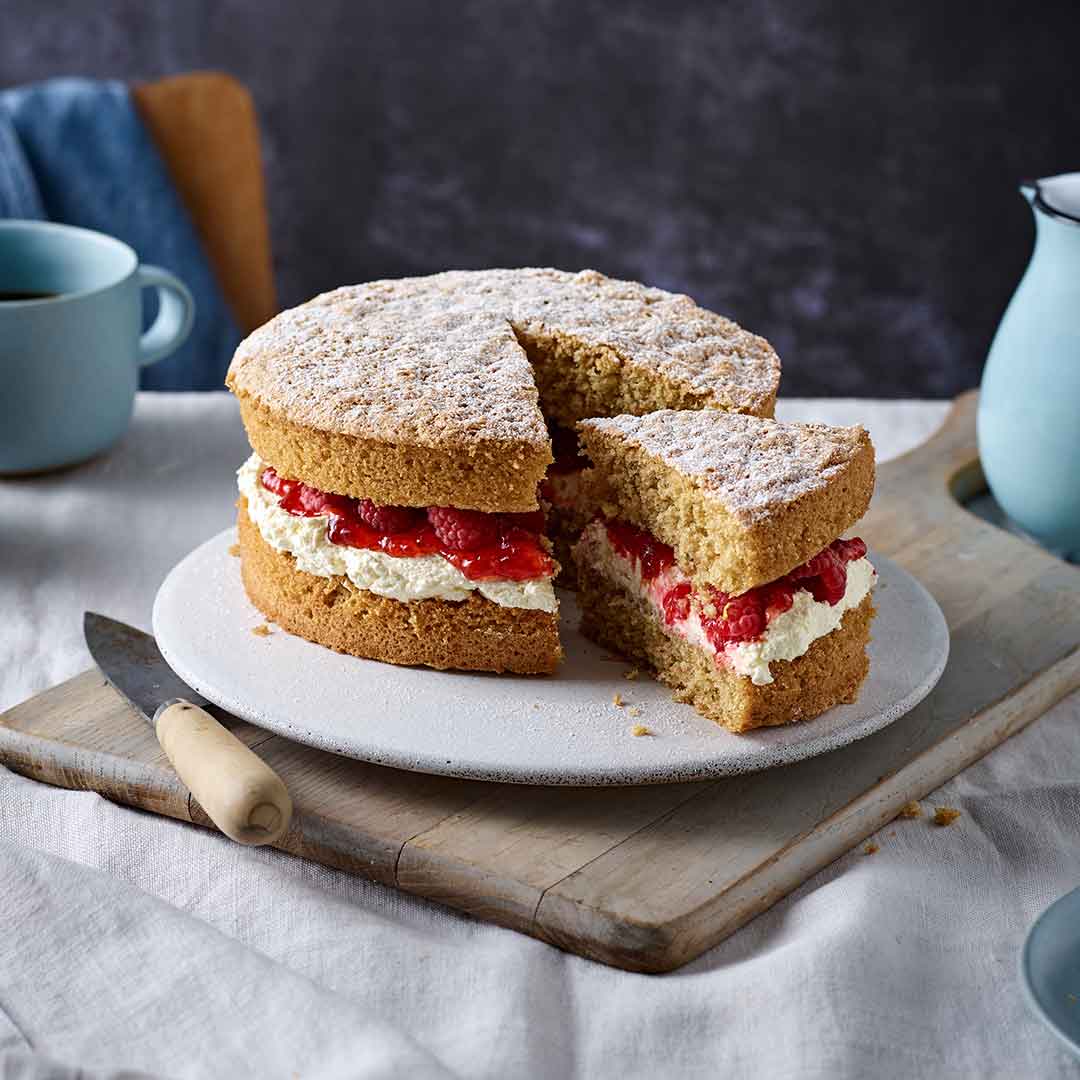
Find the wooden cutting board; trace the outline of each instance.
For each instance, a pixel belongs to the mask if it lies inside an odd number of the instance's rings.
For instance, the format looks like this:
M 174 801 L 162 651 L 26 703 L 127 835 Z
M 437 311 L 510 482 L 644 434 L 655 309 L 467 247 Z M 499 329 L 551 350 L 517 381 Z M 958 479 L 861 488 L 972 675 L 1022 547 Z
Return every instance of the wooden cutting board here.
M 951 656 L 942 681 L 922 705 L 887 729 L 835 753 L 764 773 L 702 783 L 611 789 L 571 789 L 498 785 L 400 772 L 319 752 L 238 722 L 233 729 L 285 777 L 298 811 L 281 849 L 387 883 L 608 964 L 649 973 L 670 970 L 696 957 L 894 817 L 908 800 L 920 799 L 1080 685 L 1080 571 L 969 514 L 958 504 L 984 487 L 976 457 L 973 393 L 959 400 L 941 431 L 925 445 L 881 468 L 872 509 L 858 530 L 873 547 L 895 559 L 922 580 L 939 601 L 952 631 Z M 62 787 L 94 790 L 113 800 L 208 827 L 210 822 L 174 774 L 147 726 L 93 670 L 38 696 L 0 716 L 0 762 L 23 774 Z

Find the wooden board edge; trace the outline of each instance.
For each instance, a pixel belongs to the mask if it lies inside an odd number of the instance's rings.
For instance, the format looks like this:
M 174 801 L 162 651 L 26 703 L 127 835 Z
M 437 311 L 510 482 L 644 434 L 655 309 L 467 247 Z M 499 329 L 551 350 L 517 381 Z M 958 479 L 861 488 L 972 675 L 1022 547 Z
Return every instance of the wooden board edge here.
M 416 849 L 407 841 L 402 847 L 395 872 L 395 885 L 405 892 L 448 907 L 478 919 L 534 936 L 535 913 L 543 894 L 543 889 L 525 882 L 441 853 Z
M 954 398 L 940 425 L 922 442 L 899 455 L 881 463 L 877 471 L 879 489 L 912 474 L 934 477 L 942 481 L 941 489 L 933 488 L 931 493 L 947 496 L 950 478 L 955 471 L 978 459 L 975 431 L 979 391 L 973 388 Z
M 7 726 L 0 722 L 0 764 L 21 776 L 52 786 L 77 791 L 92 791 L 113 802 L 190 823 L 189 792 L 174 774 L 159 770 L 129 758 L 98 751 L 94 755 L 97 760 L 107 762 L 111 769 L 96 785 L 87 784 L 78 768 L 79 750 Z M 72 751 L 74 757 L 68 758 L 61 752 L 65 749 Z
M 1080 689 L 1080 649 L 1076 649 L 917 756 L 896 772 L 882 777 L 878 785 L 840 809 L 701 907 L 669 920 L 636 924 L 559 896 L 557 883 L 543 893 L 528 933 L 560 948 L 612 966 L 636 972 L 658 974 L 675 970 L 700 956 L 890 822 L 910 799 L 922 799 L 1028 725 L 1071 692 Z

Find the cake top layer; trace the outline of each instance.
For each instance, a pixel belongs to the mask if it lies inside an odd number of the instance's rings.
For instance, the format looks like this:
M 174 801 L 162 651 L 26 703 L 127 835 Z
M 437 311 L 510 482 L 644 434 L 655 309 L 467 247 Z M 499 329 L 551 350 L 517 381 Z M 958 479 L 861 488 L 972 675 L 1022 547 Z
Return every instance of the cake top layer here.
M 612 350 L 624 364 L 645 369 L 700 394 L 702 405 L 752 412 L 770 412 L 779 379 L 779 361 L 768 343 L 683 296 L 585 271 L 575 274 L 549 269 L 454 271 L 422 277 L 380 281 L 338 289 L 279 315 L 240 343 L 226 381 L 236 393 L 251 396 L 292 423 L 353 437 L 449 448 L 491 441 L 547 446 L 547 434 L 530 365 L 517 334 L 552 334 L 570 338 L 583 347 Z
M 641 417 L 626 416 L 581 421 L 577 426 L 594 467 L 592 487 L 603 515 L 630 520 L 674 548 L 679 565 L 699 583 L 715 585 L 733 596 L 781 577 L 815 555 L 857 521 L 868 508 L 874 485 L 874 449 L 863 427 L 842 428 L 818 424 L 790 423 L 711 410 L 688 411 L 661 410 Z
M 582 421 L 582 432 L 602 432 L 653 457 L 689 479 L 699 490 L 720 501 L 728 513 L 745 524 L 760 522 L 812 492 L 827 488 L 871 442 L 863 427 L 840 427 L 809 423 L 784 423 L 769 419 L 715 411 L 683 411 L 663 410 L 640 417 L 626 416 Z

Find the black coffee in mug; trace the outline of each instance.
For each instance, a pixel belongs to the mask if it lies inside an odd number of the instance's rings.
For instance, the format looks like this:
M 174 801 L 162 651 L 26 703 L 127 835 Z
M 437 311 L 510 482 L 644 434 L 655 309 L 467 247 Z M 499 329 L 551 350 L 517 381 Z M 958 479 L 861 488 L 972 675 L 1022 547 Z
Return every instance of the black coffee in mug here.
M 0 290 L 0 303 L 39 300 L 53 298 L 62 294 L 55 292 L 19 291 L 4 290 Z

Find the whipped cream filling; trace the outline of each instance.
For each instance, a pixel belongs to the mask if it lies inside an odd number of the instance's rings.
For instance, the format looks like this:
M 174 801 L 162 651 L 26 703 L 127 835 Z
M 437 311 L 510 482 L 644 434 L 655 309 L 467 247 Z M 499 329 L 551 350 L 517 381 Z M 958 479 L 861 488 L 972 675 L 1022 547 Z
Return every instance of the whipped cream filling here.
M 460 602 L 474 591 L 501 607 L 533 609 L 554 613 L 558 606 L 550 577 L 518 581 L 502 580 L 472 581 L 439 554 L 404 557 L 332 543 L 327 537 L 327 514 L 308 517 L 295 516 L 280 508 L 277 496 L 262 487 L 260 476 L 266 466 L 255 453 L 238 470 L 238 489 L 246 500 L 248 516 L 268 545 L 278 551 L 294 556 L 298 570 L 321 577 L 343 576 L 360 589 L 403 602 L 435 598 Z
M 876 572 L 866 556 L 848 563 L 846 589 L 843 598 L 834 605 L 817 600 L 805 589 L 795 590 L 791 609 L 772 617 L 760 639 L 748 642 L 728 643 L 719 651 L 706 636 L 697 605 L 692 603 L 689 617 L 668 626 L 664 620 L 662 601 L 668 590 L 689 579 L 674 565 L 650 581 L 643 581 L 637 561 L 624 557 L 611 544 L 603 522 L 593 522 L 583 532 L 581 541 L 591 562 L 630 593 L 644 599 L 654 610 L 665 631 L 707 651 L 740 675 L 750 678 L 755 685 L 766 685 L 774 681 L 770 668 L 772 662 L 794 660 L 806 653 L 814 641 L 836 630 L 846 612 L 858 606 L 873 588 L 877 578 Z

